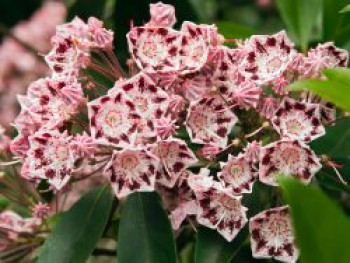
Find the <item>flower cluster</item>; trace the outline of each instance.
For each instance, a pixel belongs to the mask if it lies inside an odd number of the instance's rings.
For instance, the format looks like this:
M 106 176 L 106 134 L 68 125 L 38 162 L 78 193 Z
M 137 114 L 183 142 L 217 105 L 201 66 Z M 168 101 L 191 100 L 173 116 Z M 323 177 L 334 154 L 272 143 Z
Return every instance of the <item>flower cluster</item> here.
M 75 182 L 97 174 L 109 181 L 118 199 L 122 199 L 134 192 L 157 191 L 163 199 L 174 229 L 180 229 L 182 224 L 193 221 L 216 230 L 228 241 L 232 241 L 243 227 L 249 222 L 253 256 L 259 258 L 273 258 L 286 262 L 295 262 L 299 254 L 294 242 L 288 207 L 271 208 L 249 219 L 242 203 L 243 195 L 251 193 L 256 180 L 273 187 L 277 185 L 276 178 L 281 175 L 294 177 L 308 184 L 321 168 L 320 160 L 309 146 L 309 142 L 325 134 L 324 125 L 335 120 L 335 108 L 328 103 L 322 102 L 312 94 L 290 94 L 286 86 L 299 79 L 314 77 L 323 78 L 321 69 L 347 65 L 347 53 L 330 43 L 320 45 L 305 55 L 298 53 L 284 31 L 271 35 L 256 35 L 246 40 L 236 40 L 234 49 L 224 45 L 226 40 L 218 31 L 215 25 L 196 24 L 184 21 L 179 30 L 172 28 L 176 22 L 174 7 L 159 3 L 151 5 L 151 20 L 141 26 L 133 26 L 127 36 L 131 58 L 128 62 L 129 74 L 124 72 L 113 53 L 113 33 L 105 28 L 99 20 L 91 17 L 86 24 L 78 18 L 69 23 L 57 27 L 56 35 L 51 40 L 53 48 L 45 57 L 53 76 L 38 80 L 30 85 L 27 95 L 19 97 L 22 109 L 15 122 L 19 135 L 11 144 L 12 152 L 23 159 L 22 176 L 36 183 L 45 179 L 54 191 L 64 191 Z M 90 69 L 115 82 L 110 89 L 90 77 L 86 69 Z

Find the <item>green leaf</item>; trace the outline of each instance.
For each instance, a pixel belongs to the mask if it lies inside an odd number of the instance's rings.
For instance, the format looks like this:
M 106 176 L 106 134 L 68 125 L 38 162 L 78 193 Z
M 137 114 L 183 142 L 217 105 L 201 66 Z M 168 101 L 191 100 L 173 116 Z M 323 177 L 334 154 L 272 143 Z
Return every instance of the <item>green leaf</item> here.
M 97 242 L 100 238 L 107 223 L 109 216 L 114 196 L 111 193 L 109 188 L 105 187 L 100 187 L 95 189 L 84 196 L 65 214 L 64 214 L 55 228 L 44 244 L 38 263 L 80 263 L 84 263 L 92 252 Z
M 128 196 L 122 211 L 118 234 L 118 263 L 176 263 L 176 247 L 170 223 L 168 218 L 162 206 L 159 196 L 155 193 L 137 192 Z
M 326 134 L 318 139 L 312 142 L 311 145 L 312 149 L 318 154 L 325 154 L 331 158 L 335 158 L 350 157 L 350 149 L 349 145 L 350 139 L 350 119 L 343 119 L 337 121 L 335 126 L 330 126 L 326 128 Z
M 350 12 L 350 4 L 346 6 L 340 11 L 338 12 L 340 13 L 345 13 Z
M 241 25 L 228 21 L 219 21 L 215 23 L 218 28 L 218 31 L 228 39 L 245 38 L 246 38 L 254 34 L 254 29 L 251 28 L 246 26 Z
M 350 262 L 350 251 L 347 246 L 350 242 L 350 222 L 341 209 L 321 191 L 312 187 L 304 185 L 294 179 L 286 178 L 281 178 L 280 182 L 283 192 L 284 198 L 291 208 L 293 222 L 297 240 L 301 253 L 301 262 L 306 263 L 346 263 Z
M 232 259 L 236 256 L 245 242 L 247 235 L 246 229 L 242 230 L 235 239 L 231 242 L 226 241 L 217 231 L 203 227 L 199 227 L 197 235 L 197 239 L 195 249 L 195 263 L 230 263 Z
M 323 0 L 323 18 L 322 20 L 323 38 L 324 41 L 335 41 L 336 44 L 339 45 L 345 44 L 349 40 L 348 36 L 350 32 L 350 26 L 349 28 L 350 18 L 350 14 L 347 13 L 347 11 L 350 7 L 345 5 L 350 4 L 350 0 Z
M 288 89 L 293 90 L 309 90 L 325 99 L 326 100 L 333 103 L 339 107 L 347 111 L 350 111 L 350 96 L 348 96 L 350 89 L 350 69 L 345 69 L 336 68 L 332 69 L 324 70 L 324 74 L 329 78 L 326 80 L 318 80 L 314 79 L 298 81 L 288 86 Z
M 306 50 L 308 42 L 312 39 L 314 34 L 313 29 L 316 24 L 319 15 L 321 10 L 322 0 L 277 0 L 277 5 L 283 19 L 288 28 L 290 33 L 294 36 L 303 49 Z

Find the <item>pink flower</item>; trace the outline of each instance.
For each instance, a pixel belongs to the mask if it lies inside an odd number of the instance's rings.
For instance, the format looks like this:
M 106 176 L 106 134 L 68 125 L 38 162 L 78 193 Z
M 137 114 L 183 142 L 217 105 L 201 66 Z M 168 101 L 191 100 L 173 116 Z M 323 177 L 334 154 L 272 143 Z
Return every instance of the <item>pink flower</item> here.
M 30 148 L 28 138 L 27 136 L 24 136 L 20 134 L 10 142 L 10 150 L 15 156 L 24 157 L 26 156 L 27 152 L 29 149 Z
M 159 141 L 153 150 L 153 153 L 159 158 L 160 162 L 160 169 L 157 173 L 156 179 L 158 183 L 170 188 L 174 187 L 175 183 L 177 182 L 180 175 L 189 167 L 194 164 L 198 161 L 196 157 L 183 141 L 176 139 L 169 139 L 167 140 Z
M 222 188 L 218 183 L 213 181 L 211 177 L 207 177 L 204 175 L 194 175 L 188 179 L 190 186 L 195 193 L 198 204 L 197 217 L 198 223 L 210 228 L 215 229 L 229 242 L 233 240 L 238 233 L 244 226 L 247 222 L 246 211 L 247 209 L 241 205 L 241 197 L 237 197 L 230 195 L 228 191 Z
M 273 208 L 262 212 L 250 219 L 249 225 L 249 229 L 251 236 L 251 246 L 254 259 L 255 258 L 273 258 L 280 261 L 288 263 L 294 263 L 297 261 L 299 254 L 298 250 L 295 245 L 295 239 L 291 223 L 289 207 L 285 206 L 283 207 Z
M 300 140 L 308 142 L 324 135 L 325 131 L 320 119 L 320 113 L 318 105 L 316 104 L 307 103 L 295 101 L 286 97 L 275 113 L 275 116 L 271 120 L 272 124 L 276 130 L 281 136 L 286 138 Z
M 39 131 L 29 138 L 30 148 L 27 154 L 27 159 L 30 172 L 28 176 L 32 179 L 47 179 L 50 184 L 58 190 L 62 189 L 66 185 L 70 178 L 73 164 L 70 158 L 69 144 L 72 138 L 65 133 L 61 133 L 55 130 L 49 131 L 42 130 Z
M 131 135 L 135 133 L 141 116 L 136 111 L 136 105 L 128 98 L 124 92 L 120 91 L 115 93 L 112 95 L 106 95 L 88 103 L 89 116 L 90 122 L 91 136 L 95 139 L 97 143 L 110 144 L 121 147 L 126 147 L 132 143 L 132 139 Z
M 249 142 L 243 150 L 245 156 L 247 160 L 253 163 L 255 163 L 259 161 L 259 157 L 261 146 L 262 148 L 261 142 L 253 141 L 251 142 Z
M 177 125 L 176 127 L 176 120 L 174 120 L 170 117 L 165 117 L 167 118 L 164 118 L 156 120 L 155 125 L 155 129 L 158 136 L 162 139 L 166 139 L 173 135 L 178 127 Z
M 42 220 L 46 218 L 49 214 L 51 209 L 50 209 L 49 205 L 41 202 L 38 203 L 33 206 L 32 210 L 32 214 L 33 218 L 38 218 L 36 219 Z
M 12 240 L 16 240 L 20 234 L 29 233 L 33 233 L 34 229 L 41 223 L 35 218 L 22 218 L 21 216 L 14 212 L 10 210 L 6 210 L 0 213 L 0 228 L 6 231 L 8 236 L 8 239 Z
M 245 54 L 239 67 L 240 72 L 246 77 L 254 81 L 258 84 L 267 84 L 268 82 L 280 77 L 285 71 L 293 60 L 296 53 L 291 42 L 284 31 L 282 31 L 272 36 L 261 35 L 253 36 L 245 42 L 241 48 Z
M 180 68 L 180 58 L 179 54 L 181 43 L 181 34 L 175 30 L 165 27 L 133 27 L 127 35 L 127 38 L 129 46 L 129 50 L 134 60 L 139 68 L 151 73 L 165 72 L 178 71 Z
M 116 195 L 119 199 L 123 198 L 133 192 L 145 192 L 154 191 L 155 184 L 156 172 L 158 169 L 159 163 L 159 159 L 144 149 L 133 148 L 129 147 L 120 151 L 115 151 L 110 162 L 105 169 L 105 174 L 110 180 L 113 189 Z
M 79 158 L 90 158 L 94 156 L 94 155 L 97 151 L 97 145 L 93 138 L 88 135 L 85 131 L 82 135 L 78 134 L 73 137 L 71 142 L 70 143 L 70 151 L 73 159 L 75 160 Z
M 206 144 L 200 149 L 199 154 L 202 156 L 211 160 L 215 158 L 216 155 L 220 153 L 222 149 L 218 148 L 215 144 Z
M 319 77 L 322 75 L 321 71 L 328 68 L 339 67 L 346 67 L 348 60 L 348 53 L 346 50 L 342 49 L 336 47 L 333 42 L 327 42 L 322 44 L 318 44 L 316 48 L 309 50 L 308 54 L 304 61 L 303 66 L 303 70 L 302 75 L 305 77 Z
M 263 98 L 259 105 L 258 104 L 257 110 L 260 114 L 261 115 L 268 119 L 271 119 L 274 115 L 278 108 L 279 104 L 278 100 L 272 97 L 265 97 L 267 98 Z
M 211 96 L 209 97 L 205 97 L 198 101 L 194 102 L 190 105 L 186 122 L 186 127 L 188 131 L 192 141 L 197 143 L 204 144 L 209 144 L 214 143 L 217 147 L 222 148 L 226 148 L 228 135 L 238 119 L 235 115 L 231 110 L 227 109 L 225 104 L 222 100 L 220 96 Z
M 163 2 L 159 2 L 154 4 L 150 4 L 150 12 L 151 18 L 150 20 L 147 24 L 147 26 L 164 27 L 172 27 L 175 25 L 176 21 L 175 13 L 175 9 L 172 5 L 166 4 L 161 3 Z
M 90 35 L 91 40 L 91 45 L 96 48 L 100 48 L 103 49 L 108 48 L 112 48 L 113 41 L 113 37 L 114 33 L 111 31 L 104 28 L 103 27 L 103 22 L 94 17 L 90 17 L 88 20 L 88 28 Z
M 216 43 L 217 35 L 217 30 L 215 26 L 203 25 L 197 25 L 193 23 L 187 21 L 182 24 L 181 31 L 182 35 L 183 34 L 181 42 L 181 49 L 180 53 L 181 59 L 181 70 L 182 74 L 190 73 L 197 71 L 202 68 L 208 59 L 209 51 L 209 47 L 214 43 Z
M 249 81 L 245 81 L 239 85 L 233 90 L 232 97 L 235 102 L 241 107 L 247 109 L 252 108 L 256 108 L 258 104 L 262 90 L 253 83 L 253 82 Z
M 237 156 L 228 155 L 228 162 L 221 162 L 220 165 L 222 170 L 218 173 L 218 177 L 223 186 L 231 191 L 231 193 L 235 195 L 239 195 L 243 193 L 251 193 L 253 184 L 256 179 L 258 174 L 253 165 L 253 162 L 247 158 L 245 154 L 240 154 Z
M 309 183 L 316 172 L 318 172 L 322 167 L 319 160 L 315 154 L 307 145 L 300 141 L 294 140 L 282 140 L 267 145 L 261 148 L 260 155 L 259 180 L 268 185 L 277 186 L 276 177 L 279 176 L 291 176 L 296 178 L 305 183 Z

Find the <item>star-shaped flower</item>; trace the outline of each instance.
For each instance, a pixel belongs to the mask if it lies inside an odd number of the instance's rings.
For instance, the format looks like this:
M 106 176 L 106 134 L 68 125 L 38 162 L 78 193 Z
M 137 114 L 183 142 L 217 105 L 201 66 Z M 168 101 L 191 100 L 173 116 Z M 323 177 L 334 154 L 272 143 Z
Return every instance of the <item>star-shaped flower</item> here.
M 298 250 L 295 245 L 295 240 L 291 223 L 289 208 L 287 205 L 283 207 L 273 208 L 262 212 L 250 219 L 249 226 L 251 237 L 251 246 L 254 259 L 255 258 L 273 258 L 282 262 L 290 263 L 294 263 L 297 261 L 299 254 Z
M 228 109 L 226 104 L 218 94 L 214 96 L 207 96 L 195 102 L 190 105 L 186 122 L 186 126 L 189 133 L 192 141 L 197 143 L 204 144 L 209 144 L 214 143 L 221 148 L 225 148 L 227 144 L 228 135 L 233 127 L 236 123 L 238 119 L 232 111 Z
M 180 68 L 180 58 L 179 54 L 181 43 L 181 34 L 173 29 L 166 27 L 133 27 L 127 35 L 127 38 L 129 46 L 129 50 L 134 60 L 139 68 L 147 72 L 167 72 L 178 71 Z
M 295 140 L 281 140 L 267 145 L 261 148 L 260 155 L 259 180 L 266 184 L 277 186 L 276 177 L 280 175 L 295 177 L 303 182 L 308 183 L 310 182 L 315 173 L 321 169 L 321 165 L 319 160 L 313 151 L 303 142 Z
M 71 138 L 66 132 L 62 133 L 56 130 L 48 131 L 40 130 L 30 137 L 29 138 L 30 148 L 27 154 L 28 169 L 29 171 L 28 177 L 32 179 L 47 179 L 50 185 L 54 186 L 58 190 L 62 189 L 70 179 L 73 166 L 73 164 L 70 158 L 69 146 Z
M 252 185 L 257 177 L 257 172 L 254 167 L 252 162 L 245 154 L 241 154 L 237 156 L 228 155 L 228 162 L 221 162 L 220 165 L 222 169 L 218 174 L 218 178 L 224 187 L 232 191 L 232 194 L 237 195 L 244 193 L 251 193 L 252 189 Z
M 167 187 L 172 188 L 178 180 L 179 176 L 189 167 L 197 162 L 197 159 L 190 149 L 187 147 L 186 143 L 180 140 L 176 139 L 169 139 L 167 140 L 163 140 L 158 142 L 153 150 L 154 154 L 160 159 L 160 170 L 157 177 L 157 182 Z
M 285 98 L 275 113 L 274 117 L 271 120 L 272 125 L 281 136 L 292 139 L 300 140 L 308 142 L 317 138 L 325 134 L 325 130 L 321 122 L 320 115 L 320 109 L 318 104 L 314 104 L 303 102 L 296 101 L 292 99 Z
M 280 77 L 292 61 L 296 53 L 297 52 L 293 49 L 293 45 L 284 31 L 282 31 L 274 35 L 269 36 L 265 35 L 256 35 L 247 40 L 241 48 L 244 55 L 239 67 L 241 74 L 247 78 L 253 80 L 258 84 L 266 84 L 276 78 Z
M 142 148 L 129 148 L 119 151 L 115 151 L 110 162 L 105 169 L 105 174 L 110 180 L 113 189 L 116 195 L 119 199 L 123 198 L 133 192 L 145 192 L 154 191 L 155 184 L 156 172 L 158 169 L 159 162 L 158 158 L 149 152 Z

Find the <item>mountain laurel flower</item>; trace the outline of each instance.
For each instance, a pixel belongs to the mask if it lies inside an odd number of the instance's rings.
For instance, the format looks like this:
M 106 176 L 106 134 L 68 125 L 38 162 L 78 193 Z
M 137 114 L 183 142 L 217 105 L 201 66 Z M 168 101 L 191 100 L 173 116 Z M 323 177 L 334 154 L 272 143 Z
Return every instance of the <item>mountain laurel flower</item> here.
M 49 131 L 42 130 L 29 137 L 30 148 L 27 154 L 29 173 L 29 178 L 36 179 L 46 179 L 48 183 L 58 190 L 62 189 L 68 182 L 70 178 L 73 164 L 70 158 L 69 144 L 72 138 L 65 132 L 61 133 L 55 130 Z
M 222 170 L 219 172 L 218 177 L 223 186 L 231 191 L 233 195 L 240 195 L 243 193 L 251 193 L 252 189 L 252 185 L 257 178 L 257 171 L 255 170 L 251 160 L 244 155 L 246 154 L 241 154 L 237 156 L 228 155 L 228 162 L 221 162 L 220 165 Z
M 251 236 L 251 243 L 252 253 L 254 258 L 272 258 L 279 261 L 287 263 L 295 263 L 299 257 L 299 252 L 295 244 L 295 239 L 291 223 L 289 207 L 285 206 L 283 207 L 273 208 L 262 212 L 249 219 L 249 229 Z
M 292 43 L 284 31 L 282 31 L 274 35 L 268 36 L 264 35 L 252 37 L 248 40 L 240 47 L 244 53 L 239 69 L 244 76 L 255 81 L 258 85 L 266 84 L 281 76 L 287 69 L 296 54 L 296 52 Z
M 176 22 L 175 9 L 172 5 L 166 4 L 161 3 L 163 2 L 159 2 L 154 4 L 150 4 L 150 12 L 151 18 L 149 22 L 148 21 L 147 26 L 162 27 L 172 27 L 174 26 Z
M 324 135 L 325 133 L 325 129 L 321 122 L 320 109 L 318 104 L 314 104 L 296 101 L 286 98 L 281 104 L 275 113 L 273 118 L 271 120 L 272 125 L 281 136 L 286 138 L 300 140 L 308 142 Z
M 227 137 L 231 130 L 238 120 L 238 119 L 234 113 L 230 111 L 222 100 L 221 97 L 216 95 L 217 96 L 213 96 L 205 97 L 198 101 L 194 102 L 190 105 L 186 122 L 188 132 L 193 142 L 204 144 L 208 144 L 212 143 L 216 144 L 219 148 L 225 148 L 227 145 Z
M 267 145 L 261 148 L 259 159 L 260 160 L 259 173 L 259 180 L 267 185 L 277 186 L 276 176 L 291 176 L 296 178 L 305 183 L 309 183 L 313 177 L 315 173 L 321 169 L 321 165 L 319 159 L 311 149 L 303 142 L 296 140 L 280 140 Z
M 171 188 L 175 185 L 180 175 L 189 167 L 197 162 L 197 158 L 195 156 L 192 152 L 183 141 L 176 139 L 170 139 L 164 140 L 158 142 L 153 150 L 154 154 L 158 157 L 160 161 L 159 170 L 156 178 L 158 183 Z
M 128 148 L 123 150 L 114 152 L 111 161 L 106 166 L 104 172 L 109 179 L 116 196 L 120 199 L 124 198 L 131 193 L 141 191 L 146 192 L 155 191 L 155 186 L 156 172 L 159 166 L 159 159 L 148 151 L 142 148 Z

